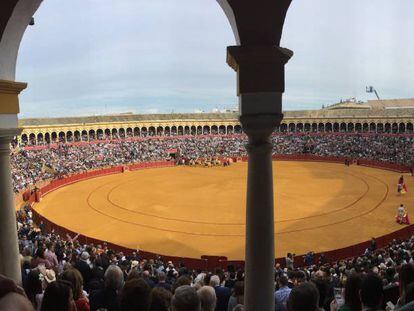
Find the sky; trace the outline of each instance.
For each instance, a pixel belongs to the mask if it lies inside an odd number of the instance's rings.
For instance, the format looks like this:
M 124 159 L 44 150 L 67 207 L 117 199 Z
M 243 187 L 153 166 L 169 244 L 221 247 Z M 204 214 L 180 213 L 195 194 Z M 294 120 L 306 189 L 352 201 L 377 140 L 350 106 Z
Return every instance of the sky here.
M 235 40 L 226 17 L 215 0 L 69 0 L 45 0 L 35 15 L 35 25 L 28 28 L 23 39 L 19 53 L 16 77 L 18 81 L 28 82 L 29 86 L 20 97 L 21 117 L 50 117 L 96 115 L 131 112 L 136 113 L 209 112 L 215 109 L 233 108 L 237 106 L 236 85 L 236 74 L 226 63 L 226 46 L 235 45 Z M 382 98 L 414 98 L 414 42 L 412 38 L 414 1 L 410 0 L 311 0 L 293 0 L 286 19 L 281 45 L 294 51 L 294 55 L 286 67 L 286 88 L 283 105 L 284 110 L 319 109 L 323 105 L 336 103 L 341 99 L 355 97 L 361 100 L 374 99 L 374 95 L 365 93 L 365 86 L 373 84 Z

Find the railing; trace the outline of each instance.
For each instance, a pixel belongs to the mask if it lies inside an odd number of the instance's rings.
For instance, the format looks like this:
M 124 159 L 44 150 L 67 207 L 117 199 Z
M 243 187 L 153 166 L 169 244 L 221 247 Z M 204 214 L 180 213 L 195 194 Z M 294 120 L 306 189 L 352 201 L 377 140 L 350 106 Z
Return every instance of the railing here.
M 37 194 L 34 192 L 30 193 L 26 192 L 26 199 L 31 205 L 42 196 L 50 192 L 59 188 L 79 181 L 106 175 L 122 173 L 126 170 L 137 170 L 151 168 L 169 167 L 174 166 L 174 162 L 162 161 L 157 162 L 139 163 L 126 166 L 121 166 L 86 172 L 74 175 L 58 180 L 54 180 L 47 185 L 41 188 Z M 240 266 L 244 266 L 244 261 L 236 260 L 228 260 L 223 256 L 213 256 L 203 255 L 200 259 L 162 255 L 164 260 L 171 260 L 175 262 L 183 262 L 188 268 L 193 269 L 197 268 L 204 269 L 211 271 L 218 267 L 225 268 L 229 265 Z M 327 261 L 332 262 L 362 255 L 370 245 L 370 241 L 366 241 L 357 244 L 342 248 L 323 252 Z M 279 155 L 273 156 L 273 160 L 300 161 L 309 161 L 343 163 L 346 157 L 320 157 L 313 155 L 301 155 Z M 399 230 L 380 237 L 376 237 L 377 247 L 381 248 L 386 246 L 395 239 L 405 239 L 411 237 L 414 233 L 414 225 L 409 225 Z M 38 224 L 42 221 L 47 231 L 52 231 L 64 237 L 68 234 L 73 237 L 76 233 L 45 218 L 32 208 L 33 218 L 34 222 Z M 80 234 L 78 240 L 83 244 L 103 245 L 105 242 L 111 249 L 129 254 L 136 250 L 93 238 Z M 360 160 L 357 164 L 377 168 L 402 172 L 408 172 L 410 167 L 388 163 L 366 160 Z M 148 259 L 157 257 L 157 254 L 139 250 L 140 256 Z M 284 258 L 276 258 L 274 262 L 284 263 Z M 304 262 L 296 260 L 295 266 L 303 266 Z M 315 253 L 313 258 L 317 259 L 323 253 Z M 247 157 L 238 158 L 245 162 Z M 300 258 L 304 255 L 297 255 L 296 258 Z

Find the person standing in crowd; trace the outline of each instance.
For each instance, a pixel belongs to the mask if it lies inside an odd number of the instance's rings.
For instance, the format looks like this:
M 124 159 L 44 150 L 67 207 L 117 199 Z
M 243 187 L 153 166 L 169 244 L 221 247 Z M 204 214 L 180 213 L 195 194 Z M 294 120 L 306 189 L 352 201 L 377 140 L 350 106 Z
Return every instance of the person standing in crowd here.
M 105 273 L 105 281 L 104 288 L 100 290 L 92 291 L 90 294 L 90 307 L 91 311 L 95 311 L 102 308 L 105 308 L 109 311 L 116 311 L 120 310 L 118 296 L 119 291 L 121 290 L 124 284 L 124 280 L 122 270 L 118 266 L 114 265 L 110 265 L 107 269 Z
M 287 303 L 287 311 L 319 311 L 319 293 L 315 285 L 311 282 L 304 282 L 297 286 L 292 289 L 289 296 Z
M 294 258 L 295 254 L 289 253 L 287 253 L 287 255 L 285 259 L 286 268 L 289 270 L 293 270 L 294 268 Z
M 201 311 L 201 302 L 199 298 L 195 289 L 188 285 L 183 285 L 176 289 L 171 301 L 171 311 Z
M 362 306 L 362 310 L 378 311 L 381 310 L 382 301 L 383 297 L 383 288 L 382 281 L 378 275 L 371 273 L 366 275 L 363 279 L 361 283 L 360 295 Z
M 74 266 L 81 274 L 83 279 L 83 283 L 86 289 L 88 289 L 89 283 L 92 277 L 92 270 L 90 266 L 90 259 L 89 261 L 90 256 L 88 252 L 87 251 L 83 251 L 78 261 L 76 262 Z
M 217 300 L 215 311 L 227 311 L 228 304 L 231 294 L 231 292 L 229 288 L 223 287 L 221 286 L 220 281 L 220 277 L 217 275 L 212 275 L 210 279 L 210 286 L 214 288 L 216 294 Z
M 237 281 L 233 289 L 233 292 L 229 299 L 227 311 L 231 311 L 238 305 L 243 305 L 244 303 L 244 282 L 242 281 Z
M 204 286 L 197 290 L 197 293 L 201 303 L 201 310 L 204 311 L 214 311 L 216 306 L 217 299 L 215 291 L 211 286 Z
M 287 311 L 287 303 L 289 296 L 291 292 L 291 288 L 288 287 L 288 279 L 284 274 L 277 279 L 278 289 L 275 293 L 275 303 L 276 311 Z
M 59 310 L 66 311 L 77 311 L 75 303 L 73 299 L 71 287 L 69 282 L 63 281 L 57 281 L 49 284 L 46 289 L 44 295 L 40 311 L 55 311 Z
M 77 269 L 73 268 L 68 268 L 61 274 L 61 279 L 66 281 L 70 283 L 72 289 L 73 297 L 77 310 L 78 311 L 89 311 L 90 309 L 89 302 L 87 298 L 86 299 L 86 294 L 83 290 L 83 279 L 81 273 Z

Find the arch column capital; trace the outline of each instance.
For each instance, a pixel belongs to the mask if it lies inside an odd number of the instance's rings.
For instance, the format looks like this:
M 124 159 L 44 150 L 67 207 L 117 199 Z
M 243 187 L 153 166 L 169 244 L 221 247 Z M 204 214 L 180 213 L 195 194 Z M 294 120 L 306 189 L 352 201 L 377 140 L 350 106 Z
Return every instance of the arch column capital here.
M 229 46 L 227 49 L 227 64 L 237 72 L 237 94 L 261 92 L 279 92 L 283 93 L 285 89 L 285 65 L 293 55 L 293 51 L 277 46 Z
M 0 115 L 9 114 L 13 114 L 17 115 L 20 112 L 19 107 L 19 101 L 18 96 L 22 90 L 23 90 L 27 87 L 27 83 L 16 82 L 7 80 L 0 80 Z

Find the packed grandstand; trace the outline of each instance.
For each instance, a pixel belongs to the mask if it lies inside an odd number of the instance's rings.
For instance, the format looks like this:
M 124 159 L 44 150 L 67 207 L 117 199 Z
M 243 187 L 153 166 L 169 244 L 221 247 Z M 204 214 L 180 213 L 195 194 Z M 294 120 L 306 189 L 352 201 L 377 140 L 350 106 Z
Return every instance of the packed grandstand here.
M 169 160 L 178 162 L 178 158 L 172 159 L 168 153 L 169 150 L 177 150 L 177 156 L 185 163 L 192 159 L 196 160 L 202 158 L 220 158 L 227 157 L 234 158 L 247 156 L 245 145 L 247 141 L 245 135 L 208 135 L 193 137 L 155 137 L 144 139 L 114 140 L 97 140 L 93 142 L 80 144 L 60 143 L 52 147 L 24 148 L 15 147 L 12 152 L 12 169 L 15 192 L 29 188 L 40 181 L 57 178 L 94 169 L 152 161 Z M 401 135 L 335 134 L 274 134 L 272 137 L 273 155 L 286 154 L 311 154 L 323 157 L 346 157 L 354 160 L 367 159 L 413 166 L 414 162 L 414 136 Z
M 194 305 L 201 304 L 204 310 L 241 310 L 234 307 L 243 304 L 243 289 L 244 273 L 243 266 L 230 265 L 211 270 L 186 266 L 185 262 L 173 262 L 165 260 L 160 256 L 145 259 L 140 252 L 124 253 L 105 244 L 81 244 L 77 236 L 63 236 L 41 223 L 34 224 L 32 210 L 26 205 L 17 212 L 18 229 L 24 288 L 35 309 L 58 298 L 62 291 L 54 280 L 58 279 L 72 288 L 74 302 L 79 310 L 121 310 L 135 299 L 145 308 L 138 310 L 166 310 L 182 297 L 192 297 Z M 317 257 L 311 252 L 302 258 L 289 254 L 283 263 L 275 265 L 275 294 L 276 310 L 286 310 L 286 302 L 300 307 L 301 303 L 318 305 L 325 310 L 338 310 L 335 288 L 344 288 L 344 306 L 339 310 L 361 310 L 361 305 L 378 307 L 384 302 L 390 301 L 408 305 L 414 300 L 414 267 L 414 237 L 404 240 L 395 240 L 386 247 L 378 248 L 374 239 L 360 256 L 328 263 L 323 255 Z M 178 164 L 188 164 L 197 159 L 236 158 L 245 157 L 246 136 L 232 133 L 227 135 L 211 135 L 108 139 L 104 137 L 87 142 L 66 142 L 62 140 L 57 144 L 28 147 L 16 144 L 12 150 L 12 166 L 14 189 L 16 193 L 32 188 L 40 182 L 59 178 L 82 172 L 109 167 L 161 160 L 168 160 Z M 364 159 L 404 165 L 411 168 L 414 164 L 414 136 L 403 134 L 386 134 L 288 133 L 275 133 L 272 137 L 273 155 L 297 155 L 310 154 L 322 157 L 340 157 L 356 161 Z M 298 301 L 296 292 L 308 291 L 312 294 L 306 302 Z

